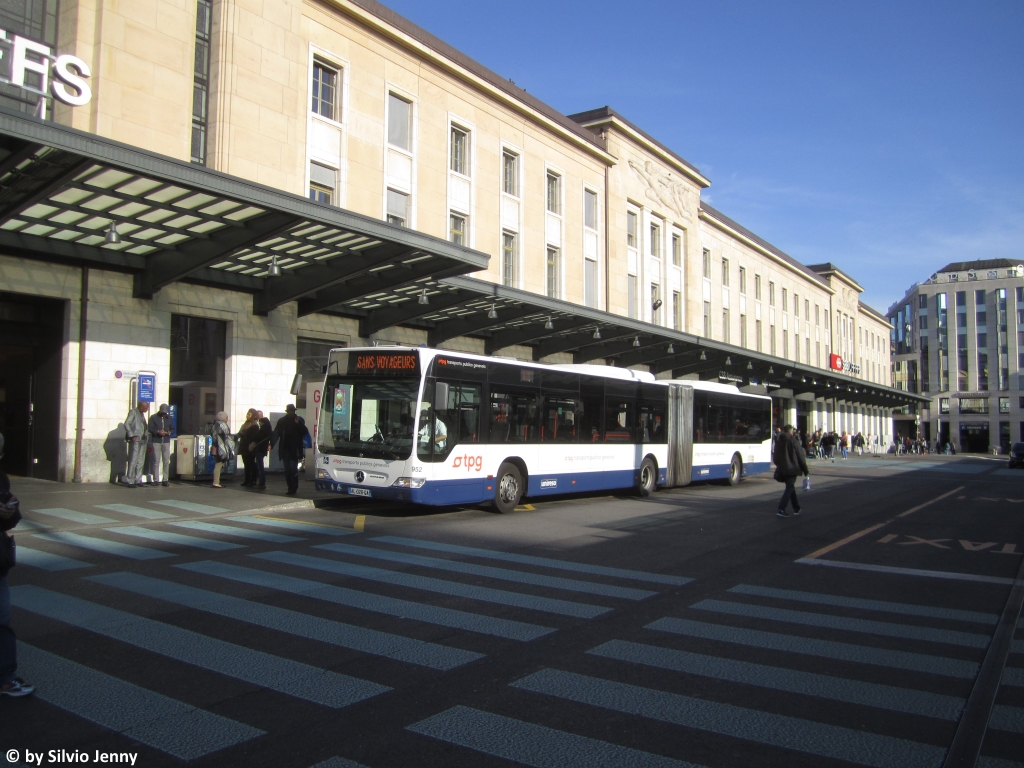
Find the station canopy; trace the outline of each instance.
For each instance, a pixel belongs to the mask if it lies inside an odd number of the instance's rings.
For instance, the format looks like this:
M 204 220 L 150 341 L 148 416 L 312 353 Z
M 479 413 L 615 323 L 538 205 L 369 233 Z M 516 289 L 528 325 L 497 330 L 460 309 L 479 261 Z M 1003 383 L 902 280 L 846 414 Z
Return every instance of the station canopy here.
M 425 329 L 431 347 L 462 336 L 482 338 L 488 355 L 512 346 L 529 347 L 534 360 L 566 352 L 577 362 L 604 360 L 623 367 L 646 366 L 655 374 L 687 375 L 781 392 L 894 408 L 928 401 L 918 395 L 727 344 L 466 276 L 487 267 L 488 255 L 412 230 L 265 186 L 0 108 L 0 252 L 36 260 L 131 273 L 136 298 L 152 298 L 159 289 L 178 281 L 252 294 L 254 315 L 263 315 L 291 301 L 297 302 L 299 316 L 325 312 L 359 319 L 361 336 L 386 336 L 386 329 L 401 325 Z M 280 276 L 268 274 L 275 263 Z

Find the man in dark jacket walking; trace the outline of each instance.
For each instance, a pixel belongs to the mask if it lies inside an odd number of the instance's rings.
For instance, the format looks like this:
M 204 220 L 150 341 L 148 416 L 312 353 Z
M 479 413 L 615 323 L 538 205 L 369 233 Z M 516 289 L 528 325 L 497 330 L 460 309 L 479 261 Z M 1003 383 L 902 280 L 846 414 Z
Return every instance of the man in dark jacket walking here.
M 274 431 L 274 440 L 278 446 L 279 456 L 284 466 L 288 495 L 295 495 L 298 490 L 298 462 L 304 455 L 304 439 L 309 433 L 302 419 L 296 413 L 294 404 L 287 404 L 285 416 L 279 419 Z
M 809 476 L 809 472 L 804 453 L 797 440 L 793 435 L 793 428 L 790 424 L 782 427 L 782 432 L 776 441 L 773 459 L 776 466 L 775 477 L 777 481 L 785 483 L 785 489 L 779 504 L 777 515 L 781 517 L 787 517 L 786 507 L 792 502 L 794 515 L 800 516 L 800 507 L 797 496 L 795 485 L 797 479 L 800 475 Z

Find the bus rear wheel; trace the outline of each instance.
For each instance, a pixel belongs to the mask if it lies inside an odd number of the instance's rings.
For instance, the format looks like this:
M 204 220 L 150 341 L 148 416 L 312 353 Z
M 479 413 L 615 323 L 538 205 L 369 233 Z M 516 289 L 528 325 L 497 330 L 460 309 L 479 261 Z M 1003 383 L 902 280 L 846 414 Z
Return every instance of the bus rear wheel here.
M 651 495 L 656 488 L 657 478 L 657 469 L 656 465 L 650 457 L 644 459 L 641 465 L 637 490 L 642 497 L 647 497 Z
M 728 479 L 727 481 L 730 486 L 737 486 L 740 482 L 742 478 L 742 463 L 738 454 L 734 454 L 730 466 Z
M 522 476 L 520 471 L 516 465 L 509 462 L 503 462 L 499 468 L 496 481 L 494 507 L 501 513 L 511 513 L 519 503 L 522 497 L 524 489 Z

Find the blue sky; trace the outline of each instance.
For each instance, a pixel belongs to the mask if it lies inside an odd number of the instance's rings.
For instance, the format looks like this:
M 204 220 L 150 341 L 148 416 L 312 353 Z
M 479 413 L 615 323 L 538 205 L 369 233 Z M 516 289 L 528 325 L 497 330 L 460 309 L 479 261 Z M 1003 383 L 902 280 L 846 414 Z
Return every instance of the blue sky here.
M 622 3 L 538 0 L 384 0 L 388 6 L 566 114 L 608 104 L 701 169 L 713 181 L 703 199 L 804 263 L 831 261 L 854 276 L 865 288 L 864 300 L 882 312 L 910 286 L 950 261 L 1024 257 L 1024 2 L 672 2 Z

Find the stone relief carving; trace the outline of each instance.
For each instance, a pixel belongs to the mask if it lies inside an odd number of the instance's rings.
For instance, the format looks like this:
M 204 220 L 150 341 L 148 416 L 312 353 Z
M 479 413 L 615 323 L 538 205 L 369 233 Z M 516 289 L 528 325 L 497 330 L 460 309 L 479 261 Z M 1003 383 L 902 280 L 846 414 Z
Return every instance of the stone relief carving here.
M 691 219 L 691 210 L 695 207 L 693 190 L 676 180 L 671 173 L 664 172 L 649 161 L 628 160 L 629 166 L 646 187 L 645 193 L 648 198 L 660 203 L 681 217 Z

